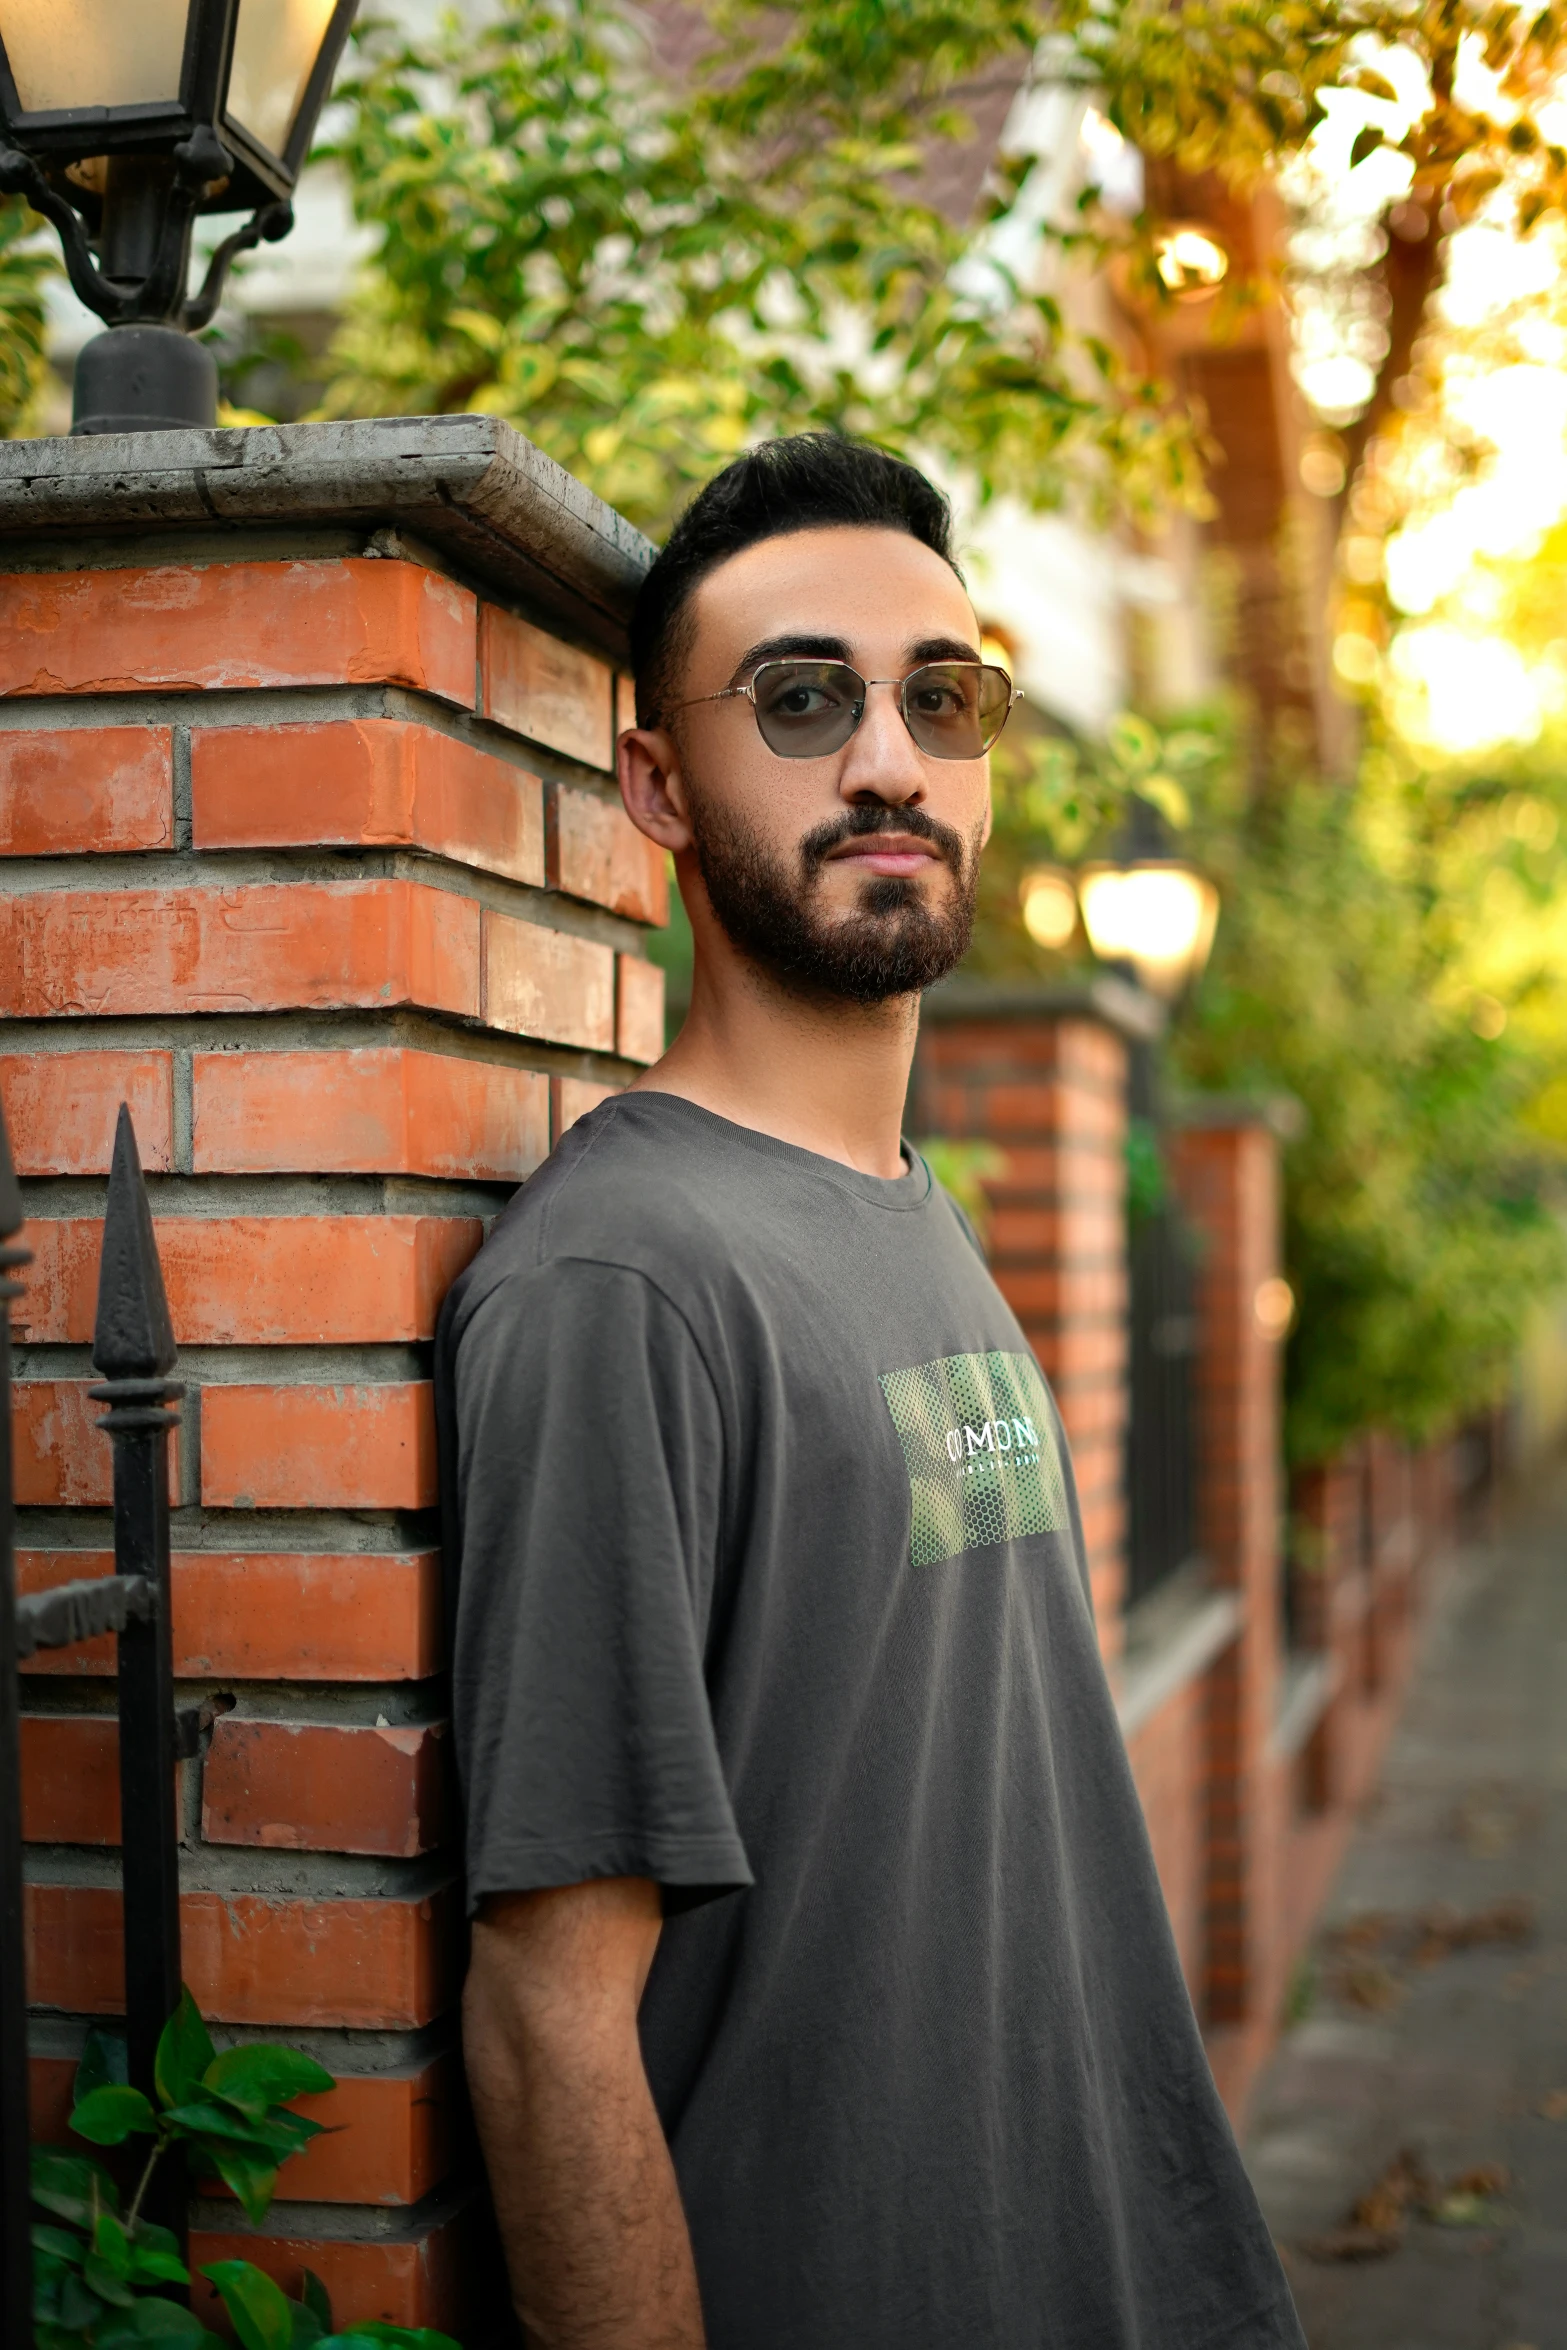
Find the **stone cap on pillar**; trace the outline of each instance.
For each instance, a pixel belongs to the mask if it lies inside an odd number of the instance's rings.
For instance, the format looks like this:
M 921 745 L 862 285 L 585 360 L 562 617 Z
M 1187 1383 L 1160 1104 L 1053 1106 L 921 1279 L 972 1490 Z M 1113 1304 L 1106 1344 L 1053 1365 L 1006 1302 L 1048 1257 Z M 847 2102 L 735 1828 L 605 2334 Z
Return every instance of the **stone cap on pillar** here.
M 0 443 L 0 569 L 61 563 L 61 541 L 96 542 L 192 534 L 209 560 L 229 532 L 254 556 L 257 531 L 375 538 L 379 533 L 406 534 L 474 585 L 542 607 L 615 657 L 624 658 L 630 606 L 656 550 L 646 537 L 505 422 L 477 414 L 51 438 Z M 391 543 L 358 551 L 402 551 Z
M 1254 1127 L 1267 1130 L 1280 1142 L 1296 1141 L 1306 1130 L 1309 1121 L 1305 1106 L 1293 1095 L 1283 1091 L 1262 1095 L 1193 1094 L 1179 1097 L 1168 1107 L 1168 1123 L 1177 1128 L 1199 1131 L 1215 1131 Z
M 985 978 L 961 974 L 936 984 L 923 996 L 921 1017 L 926 1022 L 1086 1019 L 1096 1021 L 1132 1042 L 1152 1042 L 1162 1034 L 1168 1022 L 1164 1006 L 1149 992 L 1113 975 L 1098 975 L 1075 987 Z

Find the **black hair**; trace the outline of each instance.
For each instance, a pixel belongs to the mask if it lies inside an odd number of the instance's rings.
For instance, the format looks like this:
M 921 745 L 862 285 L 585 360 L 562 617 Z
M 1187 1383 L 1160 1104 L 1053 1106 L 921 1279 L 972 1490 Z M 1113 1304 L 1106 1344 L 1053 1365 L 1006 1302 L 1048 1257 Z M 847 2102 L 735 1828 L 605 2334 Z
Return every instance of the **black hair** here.
M 757 542 L 814 527 L 878 527 L 902 531 L 935 552 L 962 578 L 952 552 L 952 515 L 947 497 L 915 467 L 866 442 L 820 431 L 768 440 L 735 460 L 704 487 L 681 515 L 640 587 L 629 630 L 639 725 L 661 724 L 682 661 L 689 650 L 691 598 L 701 581 L 726 560 Z

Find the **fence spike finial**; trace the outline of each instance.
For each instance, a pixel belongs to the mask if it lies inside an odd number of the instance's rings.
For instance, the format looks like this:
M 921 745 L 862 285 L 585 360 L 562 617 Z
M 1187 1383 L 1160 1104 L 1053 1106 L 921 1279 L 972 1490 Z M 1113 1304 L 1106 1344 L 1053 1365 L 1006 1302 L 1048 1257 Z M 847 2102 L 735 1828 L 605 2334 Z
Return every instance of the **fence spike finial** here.
M 92 1358 L 95 1368 L 109 1379 L 162 1378 L 174 1367 L 177 1353 L 129 1105 L 120 1103 L 109 1184 Z

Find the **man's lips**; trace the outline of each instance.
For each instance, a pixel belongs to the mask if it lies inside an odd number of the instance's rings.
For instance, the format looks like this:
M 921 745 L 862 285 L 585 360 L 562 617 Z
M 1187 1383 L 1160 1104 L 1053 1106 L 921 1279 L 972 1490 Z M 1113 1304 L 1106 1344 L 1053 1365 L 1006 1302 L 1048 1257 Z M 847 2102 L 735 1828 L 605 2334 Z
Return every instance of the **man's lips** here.
M 828 861 L 851 863 L 862 872 L 892 877 L 908 877 L 917 874 L 927 865 L 941 862 L 941 851 L 934 845 L 907 835 L 861 835 L 852 837 L 830 852 Z

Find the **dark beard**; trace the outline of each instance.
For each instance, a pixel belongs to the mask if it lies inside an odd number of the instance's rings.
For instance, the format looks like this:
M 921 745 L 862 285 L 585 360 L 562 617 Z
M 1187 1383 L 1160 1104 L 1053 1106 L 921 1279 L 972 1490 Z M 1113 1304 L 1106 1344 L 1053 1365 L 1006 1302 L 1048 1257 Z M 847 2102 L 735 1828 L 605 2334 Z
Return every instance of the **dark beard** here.
M 857 806 L 815 828 L 799 844 L 797 874 L 793 875 L 735 811 L 692 799 L 693 848 L 714 914 L 733 945 L 798 991 L 868 1004 L 923 991 L 952 970 L 968 950 L 974 921 L 978 865 L 978 839 L 968 848 L 958 833 L 914 807 L 898 810 L 884 804 Z M 836 922 L 823 919 L 816 899 L 820 876 L 829 852 L 843 841 L 880 832 L 912 835 L 934 844 L 954 879 L 945 910 L 931 913 L 914 878 L 879 876 L 862 883 L 857 909 Z

